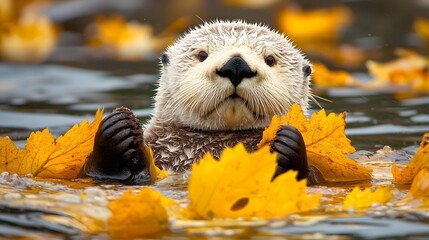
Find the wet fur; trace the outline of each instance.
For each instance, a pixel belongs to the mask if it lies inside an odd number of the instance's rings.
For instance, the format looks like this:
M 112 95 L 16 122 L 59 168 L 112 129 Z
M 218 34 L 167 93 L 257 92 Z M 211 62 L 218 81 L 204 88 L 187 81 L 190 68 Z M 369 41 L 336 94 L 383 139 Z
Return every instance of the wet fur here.
M 168 56 L 168 62 L 164 57 L 155 101 L 154 113 L 148 124 L 144 126 L 144 139 L 153 149 L 157 163 L 165 168 L 180 172 L 187 170 L 192 163 L 209 151 L 218 156 L 224 147 L 233 145 L 244 141 L 249 150 L 255 150 L 256 144 L 260 139 L 263 128 L 267 127 L 274 114 L 280 115 L 285 114 L 293 103 L 298 103 L 305 111 L 310 98 L 309 77 L 304 74 L 302 69 L 310 64 L 301 53 L 285 36 L 262 25 L 246 23 L 242 21 L 218 21 L 204 24 L 188 32 L 167 49 L 164 56 Z M 240 56 L 245 60 L 252 70 L 257 72 L 256 77 L 244 79 L 236 89 L 227 78 L 221 77 L 215 73 L 233 56 Z M 273 55 L 277 63 L 271 67 L 266 64 L 264 60 L 268 55 Z M 208 53 L 208 57 L 204 62 L 199 61 L 197 55 L 202 49 Z M 240 98 L 229 97 L 235 92 Z

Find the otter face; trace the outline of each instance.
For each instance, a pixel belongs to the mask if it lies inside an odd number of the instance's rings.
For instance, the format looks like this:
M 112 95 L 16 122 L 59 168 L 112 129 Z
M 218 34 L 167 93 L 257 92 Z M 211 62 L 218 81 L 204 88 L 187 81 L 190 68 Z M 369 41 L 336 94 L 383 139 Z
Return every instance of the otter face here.
M 286 37 L 264 26 L 237 21 L 238 22 L 219 22 L 207 23 L 187 33 L 174 44 L 168 48 L 161 58 L 162 68 L 159 86 L 156 98 L 155 115 L 160 120 L 196 129 L 207 130 L 236 130 L 266 127 L 274 114 L 280 115 L 285 114 L 293 103 L 299 103 L 305 111 L 311 95 L 309 85 L 311 70 L 310 64 L 299 51 L 290 42 Z

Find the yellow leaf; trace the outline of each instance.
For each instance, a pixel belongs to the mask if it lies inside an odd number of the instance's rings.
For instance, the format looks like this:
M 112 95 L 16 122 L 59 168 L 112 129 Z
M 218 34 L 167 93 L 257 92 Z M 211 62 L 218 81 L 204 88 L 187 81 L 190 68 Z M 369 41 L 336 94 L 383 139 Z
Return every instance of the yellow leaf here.
M 166 208 L 177 204 L 175 201 L 164 196 L 157 191 L 147 187 L 144 187 L 139 193 L 133 194 L 131 190 L 127 190 L 119 199 L 110 202 L 108 206 L 112 213 L 108 220 L 108 230 L 110 235 L 117 238 L 135 237 L 157 232 L 161 230 L 167 229 L 168 219 L 168 214 Z
M 408 193 L 401 201 L 401 203 L 408 203 L 414 200 L 418 200 L 422 201 L 422 207 L 429 207 L 429 168 L 425 168 L 421 170 L 420 170 L 418 174 L 415 177 L 412 183 Z
M 420 146 L 417 152 L 411 160 L 404 169 L 398 169 L 395 163 L 392 166 L 392 172 L 395 183 L 400 184 L 407 184 L 411 183 L 416 175 L 423 169 L 429 167 L 429 132 L 424 134 Z
M 164 179 L 167 177 L 168 177 L 168 173 L 166 170 L 162 169 L 162 170 L 156 166 L 154 161 L 153 152 L 151 148 L 145 144 L 144 147 L 144 151 L 147 167 L 149 170 L 151 177 L 151 181 L 154 182 Z
M 381 63 L 373 61 L 367 61 L 366 65 L 370 73 L 375 79 L 371 82 L 364 84 L 360 84 L 360 87 L 367 88 L 380 88 L 392 86 L 396 86 L 407 87 L 414 90 L 421 91 L 429 91 L 429 77 L 427 71 L 427 67 L 429 63 L 428 59 L 412 51 L 401 49 L 395 51 L 399 58 L 385 63 Z
M 190 20 L 185 17 L 179 18 L 168 26 L 163 32 L 158 35 L 155 35 L 152 25 L 144 24 L 134 21 L 127 22 L 123 17 L 116 15 L 111 17 L 98 16 L 94 24 L 93 24 L 88 28 L 89 36 L 89 40 L 88 45 L 93 48 L 97 48 L 101 50 L 109 56 L 115 58 L 122 60 L 139 60 L 162 49 L 171 42 L 174 41 L 176 35 L 183 30 L 185 26 L 189 25 Z
M 345 181 L 367 180 L 371 179 L 371 169 L 360 165 L 355 161 L 345 155 L 356 152 L 350 141 L 345 134 L 345 120 L 346 114 L 342 113 L 337 116 L 333 113 L 327 114 L 323 109 L 311 116 L 310 120 L 306 120 L 301 108 L 297 105 L 293 105 L 288 114 L 288 124 L 297 128 L 303 136 L 307 151 L 308 164 L 314 166 L 319 170 L 326 181 L 336 182 Z
M 307 156 L 309 165 L 316 167 L 322 175 L 325 181 L 335 182 L 348 181 L 367 180 L 371 179 L 371 169 L 360 165 L 352 159 L 348 158 L 345 154 L 353 153 L 355 150 L 350 141 L 345 134 L 345 118 L 346 114 L 342 113 L 337 116 L 333 113 L 326 115 L 325 109 L 314 113 L 308 121 L 299 105 L 293 104 L 284 120 L 278 121 L 278 117 L 273 118 L 275 121 L 267 128 L 269 132 L 263 134 L 263 138 L 258 146 L 266 145 L 275 139 L 275 133 L 279 126 L 286 123 L 293 126 L 299 130 L 303 136 L 307 151 Z
M 275 114 L 272 118 L 270 125 L 263 131 L 262 138 L 260 142 L 259 142 L 257 146 L 258 148 L 262 148 L 262 147 L 270 144 L 274 139 L 278 130 L 281 125 L 285 125 L 287 124 L 287 120 L 285 115 L 280 118 L 276 115 Z
M 280 12 L 278 19 L 278 27 L 294 40 L 298 42 L 303 40 L 316 39 L 330 40 L 338 38 L 340 30 L 346 27 L 352 22 L 353 16 L 349 8 L 342 6 L 335 6 L 335 7 L 312 10 L 305 11 L 288 7 Z M 307 26 L 318 26 L 316 27 L 309 27 Z
M 85 161 L 87 156 L 91 153 L 94 142 L 94 137 L 102 118 L 103 110 L 98 110 L 93 122 L 90 125 L 87 120 L 78 125 L 74 125 L 64 136 L 61 136 L 55 141 L 48 129 L 31 133 L 26 145 L 22 150 L 19 150 L 9 138 L 0 138 L 0 171 L 7 171 L 11 173 L 16 173 L 20 175 L 31 174 L 36 177 L 55 178 L 63 178 L 67 179 L 76 178 Z
M 329 87 L 343 87 L 353 85 L 355 82 L 355 80 L 348 72 L 344 71 L 333 71 L 329 70 L 326 66 L 321 63 L 312 63 L 312 67 L 314 71 L 312 76 L 313 76 L 312 80 L 316 86 Z
M 372 193 L 371 188 L 366 188 L 361 191 L 359 187 L 355 187 L 350 193 L 346 195 L 343 205 L 343 209 L 347 210 L 353 208 L 357 210 L 361 210 L 367 208 L 376 203 L 380 204 L 384 204 L 394 199 L 394 197 L 391 191 L 391 186 L 379 186 Z
M 4 25 L 4 29 L 1 29 L 0 54 L 5 60 L 20 62 L 39 62 L 45 60 L 53 50 L 56 45 L 59 31 L 57 27 L 53 25 L 51 21 L 48 18 L 39 16 L 34 14 L 27 14 L 26 16 L 15 22 L 11 22 Z
M 290 171 L 277 177 L 274 181 L 271 181 L 277 165 L 276 160 L 276 155 L 271 153 L 268 146 L 264 147 L 253 153 L 247 153 L 243 144 L 239 144 L 232 148 L 226 148 L 221 156 L 219 161 L 214 159 L 209 153 L 205 155 L 198 164 L 193 165 L 188 187 L 190 202 L 189 208 L 196 213 L 198 217 L 203 219 L 222 218 L 246 218 L 259 217 L 266 218 L 281 217 L 291 213 L 306 211 L 319 207 L 320 201 L 320 195 L 307 196 L 306 191 L 306 180 L 296 181 L 296 172 Z
M 429 43 L 429 19 L 419 18 L 417 18 L 413 23 L 413 27 L 415 32 L 423 39 L 428 43 Z

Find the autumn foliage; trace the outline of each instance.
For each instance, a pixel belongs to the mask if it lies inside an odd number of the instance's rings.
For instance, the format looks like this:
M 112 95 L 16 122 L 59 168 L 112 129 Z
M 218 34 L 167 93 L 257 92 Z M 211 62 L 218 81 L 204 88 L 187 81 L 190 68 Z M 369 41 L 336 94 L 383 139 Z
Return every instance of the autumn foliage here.
M 395 183 L 400 184 L 410 184 L 418 173 L 422 170 L 429 167 L 429 132 L 423 135 L 423 137 L 419 148 L 417 152 L 414 156 L 406 166 L 405 168 L 401 169 L 395 164 L 392 165 L 392 173 Z
M 352 208 L 355 210 L 362 210 L 367 208 L 374 204 L 384 204 L 394 199 L 394 197 L 391 191 L 391 187 L 387 186 L 379 186 L 373 191 L 371 191 L 371 188 L 366 188 L 362 190 L 358 187 L 353 188 L 351 192 L 347 194 L 344 200 L 343 207 L 346 210 Z
M 291 213 L 307 211 L 319 207 L 320 195 L 307 196 L 306 191 L 306 180 L 296 181 L 296 172 L 290 171 L 277 177 L 277 178 L 271 181 L 277 166 L 276 155 L 270 152 L 269 147 L 264 147 L 253 153 L 248 153 L 242 144 L 239 144 L 233 148 L 226 148 L 218 161 L 213 158 L 209 153 L 205 155 L 198 164 L 194 164 L 189 182 L 189 197 L 191 202 L 189 206 L 196 214 L 198 218 L 206 219 L 219 218 L 244 218 L 249 219 L 255 217 L 270 218 L 277 217 L 281 217 Z
M 47 128 L 42 131 L 33 132 L 27 140 L 27 145 L 21 150 L 7 137 L 0 138 L 0 172 L 6 171 L 22 175 L 31 174 L 36 177 L 53 178 L 64 178 L 69 179 L 76 178 L 87 157 L 91 152 L 93 148 L 95 134 L 102 119 L 103 110 L 98 110 L 92 123 L 85 121 L 80 124 L 74 125 L 67 133 L 55 140 L 53 136 Z
M 342 113 L 337 116 L 333 113 L 327 115 L 324 109 L 318 112 L 313 114 L 309 120 L 304 115 L 299 105 L 293 105 L 287 115 L 282 117 L 274 116 L 271 124 L 264 132 L 263 137 L 258 146 L 261 147 L 271 142 L 274 138 L 279 126 L 284 124 L 288 124 L 297 128 L 303 136 L 307 151 L 307 156 L 309 165 L 316 167 L 321 173 L 325 181 L 336 182 L 346 181 L 371 180 L 371 169 L 360 165 L 352 159 L 345 156 L 356 151 L 345 134 L 345 120 L 346 114 Z

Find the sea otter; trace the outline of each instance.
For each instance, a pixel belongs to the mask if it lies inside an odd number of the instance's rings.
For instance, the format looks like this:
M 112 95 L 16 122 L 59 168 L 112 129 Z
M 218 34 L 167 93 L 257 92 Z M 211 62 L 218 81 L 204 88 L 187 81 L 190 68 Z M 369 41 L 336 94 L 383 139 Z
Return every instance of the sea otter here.
M 310 85 L 311 66 L 309 62 L 299 50 L 283 35 L 263 25 L 247 23 L 243 21 L 216 21 L 203 24 L 187 32 L 165 51 L 160 58 L 161 70 L 155 101 L 153 116 L 148 123 L 141 128 L 138 121 L 129 109 L 119 108 L 103 120 L 96 135 L 93 153 L 88 157 L 81 174 L 98 179 L 110 179 L 136 184 L 145 184 L 151 182 L 143 153 L 143 143 L 147 144 L 153 149 L 155 162 L 158 166 L 173 172 L 185 172 L 207 152 L 218 158 L 225 147 L 231 147 L 240 142 L 244 143 L 248 151 L 254 151 L 261 138 L 263 129 L 268 126 L 273 116 L 286 114 L 293 103 L 297 103 L 306 111 L 311 96 Z M 306 178 L 308 170 L 305 145 L 301 134 L 293 126 L 284 126 L 279 129 L 270 149 L 278 154 L 278 168 L 274 177 L 290 169 L 298 170 L 298 179 Z

